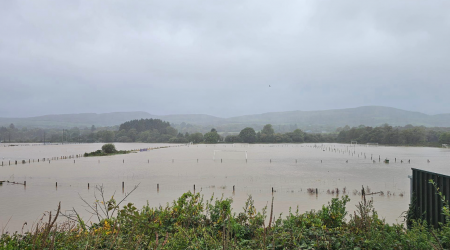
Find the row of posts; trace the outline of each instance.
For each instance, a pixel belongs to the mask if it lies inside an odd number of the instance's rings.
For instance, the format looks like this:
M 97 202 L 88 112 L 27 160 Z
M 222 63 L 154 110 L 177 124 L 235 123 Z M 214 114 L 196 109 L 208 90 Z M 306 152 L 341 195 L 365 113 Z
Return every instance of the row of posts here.
M 12 183 L 17 184 L 21 184 L 25 186 L 27 185 L 26 181 L 25 180 L 23 184 L 21 183 L 12 182 Z M 125 187 L 125 185 L 123 181 L 122 183 L 122 191 L 124 191 Z M 273 186 L 272 188 L 271 188 L 272 194 L 275 192 L 276 192 Z M 195 194 L 196 191 L 196 187 L 194 183 L 193 188 Z M 316 187 L 315 192 L 316 196 L 318 194 L 318 190 Z M 159 192 L 159 182 L 157 185 L 157 192 Z M 235 192 L 235 185 L 233 185 L 233 195 Z M 57 189 L 58 185 L 58 182 L 55 182 L 55 186 Z M 90 183 L 87 184 L 88 189 L 90 189 Z

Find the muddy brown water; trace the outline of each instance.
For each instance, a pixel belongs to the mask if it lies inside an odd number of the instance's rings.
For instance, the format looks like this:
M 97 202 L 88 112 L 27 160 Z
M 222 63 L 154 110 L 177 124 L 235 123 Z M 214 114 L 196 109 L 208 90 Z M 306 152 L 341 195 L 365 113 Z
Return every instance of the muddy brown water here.
M 411 168 L 418 168 L 450 175 L 450 149 L 415 147 L 393 147 L 338 144 L 283 144 L 189 145 L 129 143 L 115 143 L 118 149 L 123 150 L 169 146 L 171 147 L 123 155 L 55 160 L 42 162 L 42 158 L 47 158 L 80 154 L 100 149 L 103 144 L 82 144 L 6 147 L 0 143 L 0 160 L 4 162 L 0 170 L 0 181 L 7 180 L 22 183 L 26 180 L 27 186 L 5 183 L 0 186 L 0 229 L 10 232 L 21 231 L 24 222 L 28 222 L 23 231 L 28 230 L 40 218 L 45 211 L 53 211 L 61 201 L 63 211 L 76 208 L 87 221 L 90 217 L 79 196 L 93 203 L 95 185 L 103 185 L 106 190 L 106 197 L 111 197 L 115 193 L 116 200 L 120 199 L 135 186 L 139 184 L 139 188 L 128 197 L 127 202 L 133 202 L 139 208 L 148 202 L 150 206 L 164 205 L 179 197 L 186 191 L 193 191 L 193 184 L 207 199 L 213 195 L 233 198 L 233 212 L 239 212 L 250 194 L 254 198 L 256 206 L 259 210 L 270 203 L 274 187 L 274 214 L 287 213 L 291 207 L 294 212 L 297 208 L 302 212 L 320 208 L 333 198 L 342 195 L 345 187 L 351 202 L 347 205 L 348 211 L 354 211 L 355 206 L 361 199 L 360 195 L 354 194 L 354 190 L 360 191 L 362 185 L 369 186 L 371 192 L 383 191 L 384 195 L 373 195 L 374 205 L 380 216 L 390 223 L 402 222 L 401 213 L 408 209 Z M 312 195 L 307 192 L 308 188 L 318 189 L 318 195 Z M 341 191 L 339 195 L 327 193 L 337 188 Z M 385 158 L 390 160 L 389 164 L 382 163 Z M 122 181 L 126 185 L 122 193 Z M 26 164 L 21 164 L 22 160 L 26 160 Z M 13 164 L 17 159 L 18 165 Z

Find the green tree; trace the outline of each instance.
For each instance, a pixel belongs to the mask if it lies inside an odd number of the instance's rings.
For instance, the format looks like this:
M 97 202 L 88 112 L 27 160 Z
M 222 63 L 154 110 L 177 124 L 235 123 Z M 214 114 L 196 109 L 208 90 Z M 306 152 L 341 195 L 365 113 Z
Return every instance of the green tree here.
M 166 134 L 171 135 L 169 136 L 173 137 L 177 136 L 178 132 L 175 128 L 168 126 L 170 127 L 166 127 Z
M 450 144 L 450 132 L 445 132 L 441 134 L 439 138 L 439 142 L 443 144 Z
M 263 128 L 261 132 L 261 134 L 263 134 L 267 136 L 271 136 L 274 135 L 274 130 L 271 124 L 266 124 Z
M 237 135 L 229 135 L 225 137 L 225 142 L 230 143 L 237 143 L 241 142 L 241 138 Z
M 293 132 L 289 133 L 288 134 L 288 135 L 294 143 L 295 142 L 303 142 L 304 140 L 304 134 L 302 130 L 298 129 L 294 130 Z
M 201 133 L 194 133 L 189 136 L 189 141 L 194 143 L 198 143 L 203 142 L 204 138 L 203 139 L 203 134 Z
M 130 129 L 127 134 L 127 138 L 128 136 L 132 141 L 136 141 L 136 140 L 138 137 L 138 132 L 137 130 L 133 128 L 134 129 Z
M 248 143 L 254 143 L 256 140 L 256 133 L 254 129 L 249 127 L 245 128 L 239 133 L 239 136 L 243 142 Z
M 204 135 L 204 139 L 205 143 L 217 143 L 220 139 L 220 137 L 218 133 L 216 132 L 209 132 Z
M 116 151 L 116 149 L 114 144 L 104 144 L 102 147 L 102 151 L 105 153 L 109 154 L 117 152 Z

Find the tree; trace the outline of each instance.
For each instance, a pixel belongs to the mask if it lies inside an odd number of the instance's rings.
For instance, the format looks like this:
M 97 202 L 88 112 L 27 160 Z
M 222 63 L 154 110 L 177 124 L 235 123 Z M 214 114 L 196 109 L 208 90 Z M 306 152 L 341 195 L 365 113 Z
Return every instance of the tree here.
M 105 142 L 113 142 L 115 138 L 115 133 L 113 131 L 109 131 L 103 130 L 105 131 L 101 131 L 97 132 L 97 136 L 100 141 Z
M 203 142 L 204 138 L 203 134 L 201 133 L 194 133 L 189 136 L 189 141 L 194 143 L 198 143 Z
M 105 153 L 109 154 L 117 152 L 116 151 L 116 149 L 114 144 L 104 144 L 102 147 L 102 151 Z
M 166 133 L 172 137 L 177 136 L 178 132 L 175 128 L 168 126 L 170 127 L 166 127 Z
M 450 132 L 445 132 L 441 134 L 439 138 L 439 142 L 443 144 L 450 144 Z
M 230 143 L 237 143 L 241 142 L 241 138 L 237 135 L 229 135 L 225 137 L 225 142 Z
M 304 134 L 302 130 L 298 129 L 297 129 L 292 132 L 293 133 L 288 133 L 289 136 L 293 142 L 303 142 L 304 140 Z
M 134 129 L 130 129 L 127 134 L 127 138 L 128 136 L 132 141 L 136 141 L 136 140 L 138 137 L 138 132 L 137 130 L 133 128 Z
M 249 127 L 245 128 L 239 133 L 239 136 L 243 142 L 248 143 L 254 143 L 256 140 L 256 133 L 254 129 Z
M 261 134 L 263 134 L 267 136 L 271 136 L 274 135 L 274 130 L 271 124 L 266 124 L 263 128 L 261 132 Z
M 207 143 L 217 143 L 220 139 L 220 137 L 218 133 L 216 132 L 209 132 L 204 135 L 204 141 Z
M 217 134 L 217 130 L 214 128 L 212 128 L 210 132 L 216 132 Z
M 91 128 L 91 132 L 94 132 L 96 129 L 95 125 L 92 125 Z

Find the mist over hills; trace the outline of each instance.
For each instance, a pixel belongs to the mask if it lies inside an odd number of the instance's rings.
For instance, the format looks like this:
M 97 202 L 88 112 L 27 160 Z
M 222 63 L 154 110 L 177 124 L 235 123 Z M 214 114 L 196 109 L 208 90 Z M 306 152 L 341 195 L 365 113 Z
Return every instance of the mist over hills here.
M 116 126 L 126 121 L 135 119 L 150 118 L 159 119 L 170 122 L 172 124 L 179 124 L 183 123 L 207 127 L 220 127 L 228 132 L 234 131 L 248 126 L 252 126 L 256 129 L 268 123 L 272 124 L 276 128 L 277 125 L 294 125 L 299 128 L 305 129 L 318 127 L 325 128 L 329 131 L 338 127 L 342 127 L 346 125 L 353 126 L 365 125 L 368 126 L 377 126 L 387 123 L 393 126 L 403 126 L 408 124 L 417 125 L 421 125 L 429 127 L 450 127 L 450 114 L 429 115 L 422 113 L 403 110 L 394 108 L 377 106 L 365 106 L 354 108 L 329 110 L 311 111 L 298 111 L 276 112 L 248 115 L 226 118 L 222 118 L 209 115 L 199 114 L 160 115 L 153 115 L 146 112 L 119 112 L 99 114 L 92 113 L 49 115 L 25 118 L 0 118 L 0 126 L 7 126 L 12 123 L 17 127 L 63 128 L 99 126 Z

